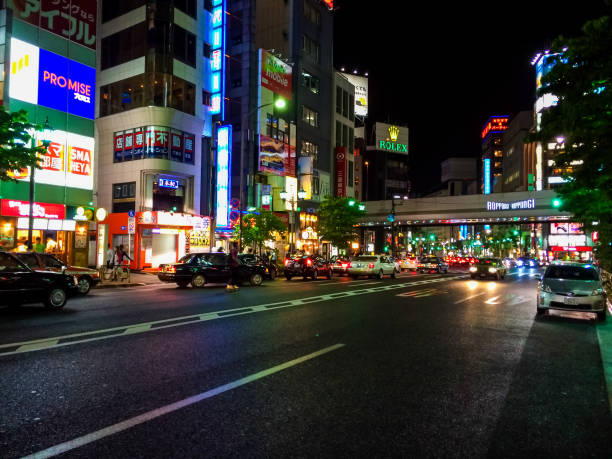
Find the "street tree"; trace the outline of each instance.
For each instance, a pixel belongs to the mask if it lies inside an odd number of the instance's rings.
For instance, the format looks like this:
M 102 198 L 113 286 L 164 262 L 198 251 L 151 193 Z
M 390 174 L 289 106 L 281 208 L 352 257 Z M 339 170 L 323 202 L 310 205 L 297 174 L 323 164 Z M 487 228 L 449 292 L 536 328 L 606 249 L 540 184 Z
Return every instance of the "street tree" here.
M 551 51 L 556 53 L 554 66 L 544 78 L 538 96 L 548 93 L 558 96 L 558 103 L 543 112 L 540 132 L 530 135 L 527 141 L 536 140 L 545 144 L 552 141 L 563 145 L 562 152 L 555 157 L 555 167 L 563 170 L 566 181 L 557 189 L 561 197 L 560 209 L 569 211 L 588 229 L 598 230 L 600 243 L 597 249 L 597 257 L 606 269 L 612 269 L 612 174 L 612 21 L 609 15 L 585 23 L 580 36 L 573 38 L 558 37 L 554 42 Z
M 241 220 L 242 230 L 242 240 L 244 245 L 248 245 L 258 249 L 261 253 L 261 247 L 265 241 L 272 239 L 277 233 L 281 235 L 287 232 L 286 224 L 272 212 L 267 210 L 258 209 L 243 216 Z M 234 236 L 237 240 L 240 236 L 239 226 L 234 226 Z
M 36 130 L 40 130 L 40 127 L 28 121 L 27 113 L 24 109 L 16 112 L 8 112 L 4 106 L 0 106 L 0 181 L 16 181 L 12 171 L 20 171 L 30 166 L 34 166 L 40 170 L 41 167 L 37 159 L 39 155 L 44 154 L 45 150 L 43 146 L 38 147 L 34 146 L 33 134 Z
M 361 216 L 365 215 L 365 208 L 353 199 L 344 197 L 328 197 L 321 203 L 318 214 L 318 227 L 320 237 L 342 250 L 347 250 L 351 241 L 356 239 L 358 236 L 355 226 Z

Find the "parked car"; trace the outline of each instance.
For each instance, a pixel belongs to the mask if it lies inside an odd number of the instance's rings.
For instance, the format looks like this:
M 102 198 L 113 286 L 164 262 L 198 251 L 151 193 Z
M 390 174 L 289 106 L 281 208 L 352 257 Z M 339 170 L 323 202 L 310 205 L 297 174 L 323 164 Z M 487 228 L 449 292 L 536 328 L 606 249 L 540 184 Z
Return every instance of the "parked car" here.
M 537 315 L 541 315 L 550 309 L 595 312 L 599 320 L 605 321 L 607 298 L 599 270 L 591 264 L 572 262 L 556 261 L 547 267 L 539 283 L 537 293 Z
M 417 269 L 417 260 L 416 256 L 407 256 L 401 260 L 400 263 L 400 270 L 402 271 L 407 270 L 416 271 Z
M 13 254 L 25 264 L 32 269 L 36 271 L 48 271 L 64 273 L 75 276 L 78 281 L 78 291 L 82 294 L 86 294 L 90 291 L 91 287 L 96 286 L 100 281 L 100 275 L 97 270 L 89 268 L 66 265 L 61 261 L 51 254 L 32 252 L 21 252 Z
M 300 276 L 304 279 L 310 278 L 315 281 L 320 275 L 331 279 L 333 275 L 332 263 L 320 256 L 316 255 L 305 255 L 286 259 L 284 269 L 284 274 L 287 280 L 291 280 L 293 277 Z
M 12 253 L 0 252 L 0 304 L 11 305 L 19 305 L 32 302 L 43 302 L 48 309 L 59 309 L 65 306 L 67 299 L 78 291 L 77 280 L 75 276 L 59 272 L 43 271 L 35 271 L 22 262 Z
M 481 258 L 476 263 L 471 265 L 469 269 L 470 275 L 472 279 L 483 277 L 486 278 L 491 277 L 497 279 L 497 280 L 504 279 L 506 274 L 507 270 L 503 262 L 498 258 Z
M 348 268 L 350 264 L 351 258 L 344 256 L 334 257 L 331 259 L 332 265 L 332 269 L 333 273 L 341 276 L 348 275 Z
M 396 276 L 396 268 L 394 260 L 390 257 L 383 255 L 362 255 L 354 258 L 348 268 L 348 272 L 350 276 L 356 279 L 360 276 L 376 277 L 382 279 L 384 275 L 389 275 L 394 279 Z
M 266 260 L 264 257 L 252 254 L 239 254 L 238 257 L 240 261 L 246 264 L 260 265 L 266 270 L 266 279 L 274 280 L 278 275 L 278 268 L 274 262 Z
M 428 272 L 447 273 L 449 266 L 442 258 L 434 256 L 426 256 L 421 259 L 417 265 L 418 272 L 422 274 Z
M 201 288 L 210 283 L 226 283 L 230 280 L 232 275 L 229 263 L 229 254 L 218 252 L 211 253 L 195 253 L 186 255 L 180 259 L 177 263 L 163 264 L 159 266 L 158 277 L 162 282 L 175 283 L 180 287 L 185 287 L 190 284 L 195 288 Z M 248 282 L 253 286 L 258 286 L 262 284 L 263 280 L 266 276 L 266 268 L 258 264 L 251 264 L 240 262 L 237 268 L 238 283 Z

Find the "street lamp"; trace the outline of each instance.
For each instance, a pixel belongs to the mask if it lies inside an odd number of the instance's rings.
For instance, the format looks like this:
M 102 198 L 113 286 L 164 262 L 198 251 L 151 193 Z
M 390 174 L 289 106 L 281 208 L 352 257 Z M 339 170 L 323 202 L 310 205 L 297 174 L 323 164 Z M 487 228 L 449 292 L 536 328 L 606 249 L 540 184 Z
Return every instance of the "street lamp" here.
M 33 223 L 33 209 L 35 190 L 35 173 L 37 160 L 30 168 L 29 198 L 29 207 L 28 230 L 28 250 L 32 251 L 33 245 L 32 241 Z M 41 131 L 42 135 L 41 142 L 45 149 L 48 149 L 51 142 L 50 137 L 52 130 L 49 125 L 48 116 L 46 118 Z
M 251 153 L 250 142 L 250 137 L 249 120 L 252 114 L 263 108 L 273 105 L 278 109 L 281 110 L 285 109 L 287 105 L 286 100 L 282 98 L 277 98 L 276 100 L 270 103 L 263 104 L 253 109 L 244 116 L 242 127 L 243 132 L 246 125 L 246 132 L 247 142 L 241 141 L 240 168 L 240 176 L 239 209 L 238 209 L 241 223 L 242 213 L 242 207 L 244 203 L 245 179 L 247 176 L 247 172 L 245 169 L 245 163 L 246 149 Z M 242 251 L 242 224 L 239 226 L 239 251 Z M 244 140 L 244 135 L 240 137 Z
M 289 203 L 291 208 L 289 234 L 290 232 L 290 252 L 293 252 L 293 241 L 295 234 L 294 226 L 295 220 L 296 205 L 298 201 L 294 199 L 294 195 L 287 192 L 287 191 L 283 191 L 279 193 L 282 200 Z M 302 200 L 306 198 L 307 194 L 304 190 L 299 190 L 297 194 L 298 200 Z

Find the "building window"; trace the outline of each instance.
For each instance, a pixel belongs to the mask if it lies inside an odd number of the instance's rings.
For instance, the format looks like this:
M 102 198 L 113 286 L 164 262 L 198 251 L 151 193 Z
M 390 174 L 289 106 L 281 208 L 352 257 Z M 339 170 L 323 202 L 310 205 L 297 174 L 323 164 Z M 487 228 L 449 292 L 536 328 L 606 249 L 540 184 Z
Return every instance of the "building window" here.
M 348 126 L 343 124 L 342 127 L 342 146 L 344 147 L 348 147 L 349 140 L 348 129 L 349 131 Z
M 354 121 L 355 119 L 354 109 L 355 103 L 355 97 L 353 94 L 349 94 L 349 119 L 350 121 Z
M 209 92 L 205 90 L 203 90 L 202 93 L 202 104 L 206 106 L 211 106 L 211 98 L 212 94 Z
M 349 153 L 354 153 L 354 128 L 350 127 L 349 129 L 348 136 L 348 149 Z
M 316 63 L 320 63 L 320 45 L 315 41 L 306 35 L 303 35 L 302 44 L 302 52 Z
M 340 121 L 336 121 L 335 138 L 336 143 L 336 147 L 341 147 L 342 145 L 342 124 Z
M 342 111 L 342 115 L 346 118 L 350 117 L 349 116 L 349 94 L 348 92 L 343 90 L 342 93 L 342 104 L 343 102 Z
M 302 106 L 302 121 L 314 127 L 319 127 L 319 113 L 315 110 L 309 108 L 305 106 Z
M 146 0 L 122 0 L 118 2 L 112 1 L 106 1 L 102 2 L 102 23 L 109 21 L 126 13 L 132 10 L 140 7 L 146 5 Z
M 272 114 L 268 113 L 266 116 L 266 134 L 267 136 L 277 140 L 282 143 L 286 144 L 290 144 L 290 126 L 288 122 L 283 119 L 276 117 Z
M 316 160 L 318 158 L 319 152 L 319 145 L 309 141 L 303 140 L 301 142 L 300 156 L 307 156 L 312 157 Z
M 101 40 L 101 69 L 104 70 L 124 63 L 137 58 L 144 56 L 146 52 L 146 24 L 143 22 L 106 37 Z
M 336 88 L 336 113 L 341 115 L 342 111 L 342 90 L 338 85 Z
M 302 71 L 302 85 L 308 89 L 314 94 L 318 94 L 320 90 L 320 79 L 317 77 L 305 71 Z
M 304 15 L 309 21 L 318 26 L 320 25 L 321 18 L 321 14 L 319 10 L 315 6 L 311 4 L 309 0 L 304 0 Z
M 173 51 L 174 58 L 182 62 L 195 68 L 196 66 L 196 36 L 177 25 L 173 25 L 173 38 L 174 42 Z
M 176 8 L 197 20 L 197 6 L 196 8 L 197 0 L 175 0 L 174 3 L 175 8 Z

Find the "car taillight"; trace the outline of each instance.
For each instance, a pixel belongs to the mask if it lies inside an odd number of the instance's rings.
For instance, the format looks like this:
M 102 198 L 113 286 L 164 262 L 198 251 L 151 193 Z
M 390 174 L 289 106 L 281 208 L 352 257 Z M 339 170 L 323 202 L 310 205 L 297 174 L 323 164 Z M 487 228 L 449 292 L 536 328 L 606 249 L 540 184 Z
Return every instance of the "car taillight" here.
M 167 272 L 174 273 L 176 272 L 176 267 L 172 266 L 171 266 L 167 268 Z
M 350 263 L 347 263 L 347 267 L 350 268 L 352 268 L 352 263 L 348 262 Z
M 369 263 L 368 267 L 370 268 L 374 268 L 375 267 L 374 263 Z
M 311 266 L 312 264 L 312 260 L 310 259 L 308 259 L 306 260 L 307 266 Z
M 158 271 L 163 271 L 164 267 L 163 269 L 163 266 L 159 266 Z
M 288 259 L 287 258 L 284 262 L 284 265 L 287 266 L 289 264 L 290 260 Z

